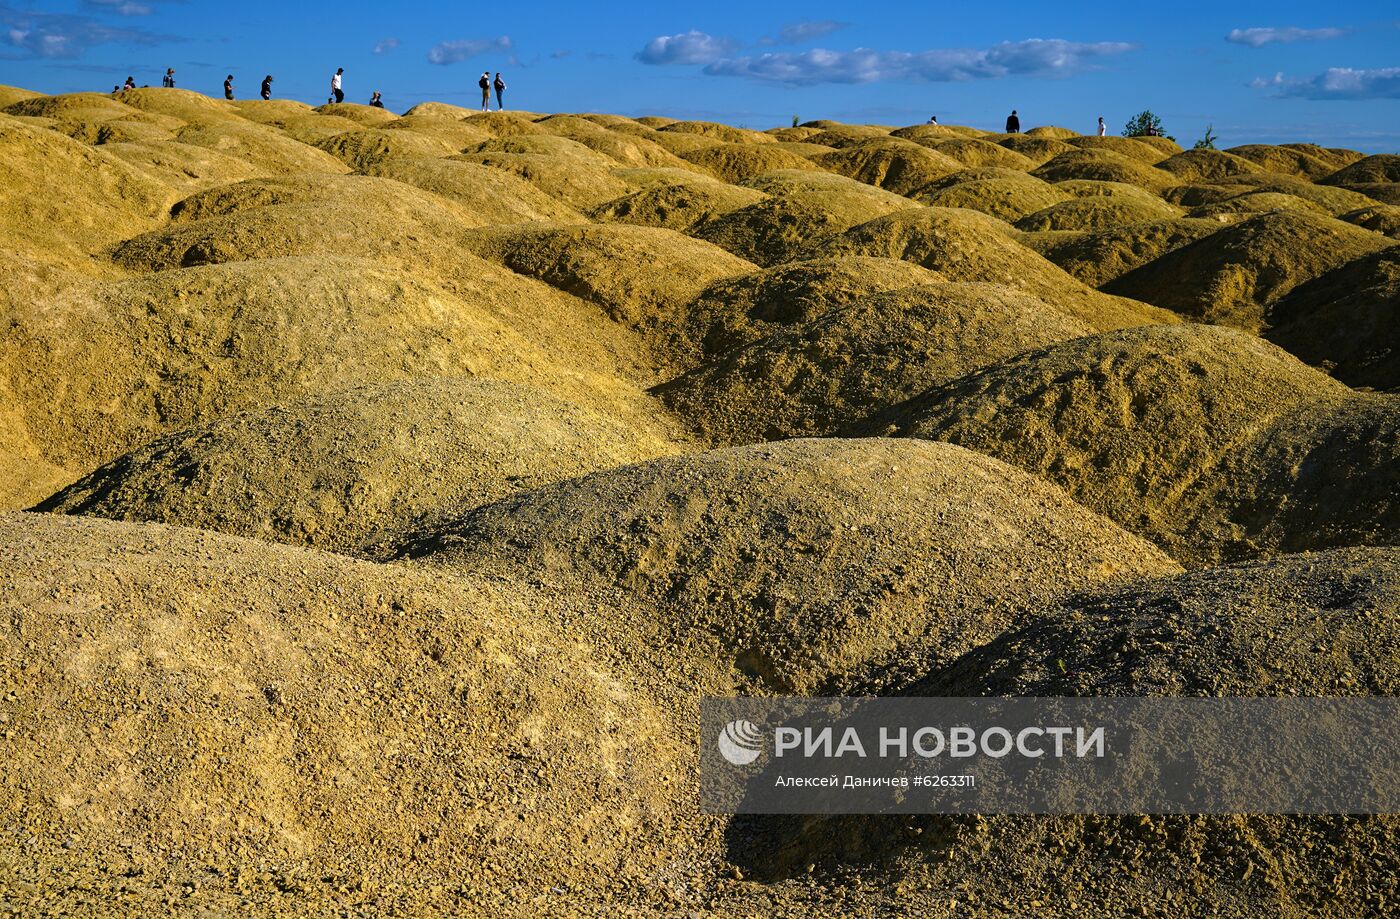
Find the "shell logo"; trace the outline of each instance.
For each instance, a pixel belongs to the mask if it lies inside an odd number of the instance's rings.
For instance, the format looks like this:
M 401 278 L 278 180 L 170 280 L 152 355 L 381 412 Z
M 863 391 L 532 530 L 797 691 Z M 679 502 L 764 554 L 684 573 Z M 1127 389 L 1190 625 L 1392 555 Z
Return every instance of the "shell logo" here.
M 731 764 L 737 766 L 745 766 L 754 762 L 762 752 L 762 733 L 756 725 L 746 720 L 736 720 L 728 723 L 718 737 L 718 747 L 723 757 Z

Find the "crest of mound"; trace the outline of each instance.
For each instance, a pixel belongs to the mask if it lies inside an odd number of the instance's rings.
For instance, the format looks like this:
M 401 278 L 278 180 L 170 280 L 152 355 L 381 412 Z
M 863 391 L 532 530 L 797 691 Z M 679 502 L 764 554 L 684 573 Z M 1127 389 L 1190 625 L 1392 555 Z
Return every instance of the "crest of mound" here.
M 1171 154 L 1152 145 L 1140 142 L 1137 138 L 1114 136 L 1078 136 L 1063 141 L 1066 145 L 1082 149 L 1104 149 L 1152 165 L 1167 159 Z
M 1237 177 L 1226 183 L 1178 185 L 1161 192 L 1161 199 L 1185 208 L 1192 208 L 1212 204 L 1220 203 L 1238 195 L 1258 190 L 1255 186 L 1246 185 L 1240 180 L 1245 177 Z
M 308 117 L 324 117 L 328 120 L 339 120 L 348 122 L 350 119 L 336 119 L 330 116 L 317 116 L 313 107 L 300 101 L 285 99 L 268 100 L 254 99 L 233 101 L 230 106 L 242 117 L 250 121 L 279 127 L 294 119 Z
M 714 443 L 739 444 L 793 437 L 825 436 L 874 412 L 987 365 L 1033 348 L 1089 334 L 1088 327 L 1029 295 L 1013 289 L 986 284 L 943 283 L 870 294 L 805 321 L 786 324 L 767 337 L 730 352 L 654 389 L 672 410 Z
M 865 223 L 802 250 L 802 258 L 833 258 L 855 255 L 906 260 L 941 273 L 947 280 L 991 283 L 1019 289 L 1049 304 L 1095 330 L 1174 320 L 1165 311 L 1091 290 L 1029 248 L 1011 238 L 1015 231 L 1002 221 L 976 211 L 947 208 L 927 207 L 900 212 Z
M 5 85 L 0 85 L 0 111 L 18 102 L 44 97 L 42 93 L 17 87 Z
M 468 125 L 484 130 L 498 138 L 517 137 L 547 133 L 544 129 L 535 124 L 532 118 L 517 112 L 474 112 L 462 119 Z
M 1059 485 L 1080 502 L 1161 546 L 1184 564 L 1203 565 L 1285 551 L 1394 540 L 1399 525 L 1395 499 L 1400 403 L 1393 397 L 1359 396 L 1278 348 L 1247 333 L 1222 327 L 1179 325 L 1120 330 L 1027 353 L 920 396 L 868 422 L 860 429 L 945 440 L 1000 458 Z
M 1074 147 L 1063 141 L 1014 133 L 995 141 L 1000 145 L 1019 154 L 1038 166 L 1063 153 L 1073 151 Z
M 960 162 L 913 142 L 883 137 L 875 140 L 869 140 L 817 156 L 813 162 L 822 168 L 900 195 L 905 195 L 949 174 L 964 169 Z
M 69 94 L 51 95 L 33 94 L 15 100 L 4 106 L 4 115 L 58 118 L 66 116 L 89 117 L 100 117 L 100 113 L 106 113 L 113 118 L 131 116 L 136 111 L 109 94 L 83 92 Z
M 835 122 L 809 122 L 806 127 L 819 127 L 816 133 L 810 134 L 804 138 L 804 142 L 839 149 L 860 145 L 869 141 L 888 137 L 891 132 L 880 127 L 868 125 L 846 125 Z
M 1350 262 L 1298 287 L 1271 307 L 1267 317 L 1269 325 L 1265 337 L 1311 364 L 1328 367 L 1332 375 L 1350 385 L 1385 390 L 1400 389 L 1400 250 L 1394 246 Z
M 1314 203 L 1287 193 L 1264 191 L 1251 191 L 1218 202 L 1196 207 L 1187 212 L 1188 217 L 1198 219 L 1220 218 L 1225 219 L 1230 217 L 1280 211 L 1304 212 L 1330 217 L 1329 211 Z
M 1157 220 L 1169 220 L 1182 216 L 1179 209 L 1159 199 L 1140 198 L 1123 195 L 1094 195 L 1060 202 L 1021 218 L 1014 225 L 1025 232 L 1047 231 L 1092 231 Z
M 319 256 L 244 262 L 156 273 L 109 284 L 81 285 L 46 299 L 17 301 L 4 311 L 13 331 L 0 340 L 0 378 L 28 439 L 49 463 L 71 471 L 69 481 L 161 434 L 202 423 L 225 413 L 302 398 L 334 388 L 417 377 L 484 375 L 528 383 L 589 409 L 626 419 L 639 430 L 672 429 L 660 420 L 660 407 L 628 382 L 623 356 L 638 345 L 609 337 L 588 306 L 482 260 L 475 260 L 470 279 L 449 291 L 409 273 L 362 260 Z M 68 393 L 60 404 L 52 394 Z
M 1027 172 L 1035 168 L 1035 162 L 1011 149 L 982 139 L 964 137 L 949 139 L 923 139 L 916 142 L 928 147 L 943 156 L 962 164 L 964 169 L 995 167 Z
M 181 89 L 147 88 L 123 91 L 116 97 L 123 104 L 142 111 L 172 117 L 190 124 L 216 124 L 231 121 L 243 121 L 245 116 L 236 105 L 225 100 L 216 100 L 202 94 Z
M 860 257 L 793 262 L 710 285 L 675 314 L 675 318 L 658 332 L 666 336 L 666 347 L 677 365 L 688 369 L 704 361 L 753 342 L 788 327 L 804 323 L 875 293 L 940 281 L 942 276 L 906 261 Z
M 178 131 L 175 136 L 179 142 L 211 149 L 223 154 L 246 161 L 266 173 L 281 175 L 308 173 L 343 174 L 350 171 L 348 166 L 328 153 L 294 139 L 274 128 L 242 120 L 231 120 L 214 123 L 193 124 Z
M 365 126 L 346 118 L 330 115 L 317 115 L 314 111 L 268 119 L 266 124 L 280 128 L 286 136 L 313 147 L 318 143 L 338 135 L 366 130 Z
M 739 183 L 763 174 L 778 170 L 814 170 L 819 168 L 803 157 L 780 148 L 775 144 L 756 145 L 751 143 L 719 143 L 687 151 L 681 154 L 685 160 L 708 171 L 724 182 Z
M 163 125 L 148 116 L 141 119 L 124 117 L 93 120 L 47 119 L 26 119 L 30 121 L 52 121 L 48 128 L 90 145 L 106 145 L 125 142 L 137 142 L 154 143 L 172 141 L 176 138 L 169 125 Z
M 763 175 L 746 184 L 772 196 L 706 221 L 694 229 L 694 234 L 758 265 L 770 266 L 794 259 L 810 242 L 827 238 L 877 217 L 917 206 L 910 200 L 848 178 L 818 171 L 804 172 L 786 170 Z
M 207 148 L 174 142 L 108 142 L 103 144 L 103 152 L 115 157 L 138 169 L 157 181 L 175 190 L 177 194 L 186 196 L 218 186 L 266 177 L 268 173 L 246 161 Z
M 390 122 L 397 120 L 398 116 L 387 109 L 361 104 L 344 102 L 342 103 L 328 103 L 315 108 L 314 111 L 318 114 L 348 119 L 366 127 L 381 127 Z
M 1133 158 L 1105 149 L 1077 149 L 1056 156 L 1032 170 L 1031 174 L 1048 182 L 1082 179 L 1129 184 L 1157 193 L 1178 182 L 1172 174 Z
M 473 260 L 459 249 L 465 231 L 483 223 L 455 202 L 389 179 L 363 176 L 310 176 L 248 181 L 199 193 L 175 205 L 173 224 L 120 243 L 113 251 L 115 263 L 131 269 L 149 271 L 276 257 L 330 253 L 364 258 L 383 263 L 423 265 L 450 274 Z
M 405 117 L 414 116 L 426 116 L 446 118 L 454 120 L 462 120 L 479 114 L 478 110 L 450 104 L 430 101 L 417 104 L 411 108 L 405 113 Z
M 1346 188 L 1316 184 L 1290 176 L 1262 173 L 1251 175 L 1238 175 L 1222 181 L 1222 185 L 1246 187 L 1251 191 L 1286 194 L 1311 202 L 1334 216 L 1362 207 L 1374 204 L 1374 200 L 1359 192 Z
M 544 221 L 583 222 L 582 215 L 519 177 L 481 165 L 443 158 L 418 156 L 390 156 L 376 161 L 360 170 L 365 174 L 394 180 L 449 199 L 464 209 L 483 225 Z
M 92 258 L 106 245 L 155 227 L 174 193 L 145 172 L 120 159 L 54 132 L 30 127 L 13 118 L 0 116 L 0 158 L 5 164 L 6 180 L 0 183 L 0 226 L 3 230 L 5 248 L 23 253 L 26 257 L 64 267 L 92 271 L 98 266 Z M 62 188 L 62 194 L 34 195 L 37 188 Z M 43 97 L 33 102 L 48 101 L 56 97 Z
M 463 154 L 451 159 L 486 166 L 512 174 L 528 182 L 544 193 L 575 209 L 584 210 L 617 198 L 631 190 L 628 184 L 613 174 L 614 162 L 578 144 L 574 144 L 596 160 L 532 153 L 491 152 Z M 564 138 L 550 138 L 564 143 L 574 143 Z
M 1295 176 L 1314 181 L 1330 175 L 1339 168 L 1333 160 L 1322 158 L 1308 150 L 1285 146 L 1250 144 L 1230 148 L 1223 152 L 1250 160 L 1267 172 Z M 1318 148 L 1318 152 L 1326 156 L 1325 152 Z
M 1378 202 L 1387 204 L 1400 205 L 1400 182 L 1396 183 L 1359 183 L 1349 186 L 1347 190 L 1363 194 L 1369 199 L 1368 203 Z
M 756 190 L 716 181 L 689 181 L 677 183 L 652 184 L 589 210 L 587 215 L 597 221 L 659 227 L 684 233 L 705 221 L 763 200 L 767 195 Z
M 366 385 L 238 413 L 160 437 L 102 467 L 36 506 L 39 511 L 173 524 L 357 555 L 373 555 L 375 546 L 499 498 L 591 472 L 672 452 L 668 444 L 606 415 L 532 387 L 492 380 L 461 378 L 427 378 Z
M 692 134 L 726 143 L 749 144 L 769 144 L 777 142 L 775 138 L 761 132 L 732 127 L 727 125 L 702 121 L 673 121 L 656 128 L 659 134 Z
M 1120 276 L 1169 252 L 1214 233 L 1223 226 L 1218 220 L 1178 219 L 1151 221 L 1084 233 L 1023 234 L 1021 241 L 1086 285 L 1097 288 Z
M 1173 175 L 1183 183 L 1226 180 L 1235 176 L 1256 174 L 1264 171 L 1261 166 L 1251 160 L 1222 151 L 1207 149 L 1192 149 L 1167 158 L 1155 164 L 1157 168 Z
M 488 140 L 467 151 L 466 154 L 508 154 L 550 157 L 565 161 L 571 160 L 604 169 L 616 167 L 618 163 L 605 154 L 597 152 L 573 138 L 541 132 L 523 135 L 509 135 Z
M 1062 127 L 1050 125 L 1044 125 L 1031 128 L 1024 132 L 1025 136 L 1055 140 L 1063 142 L 1081 136 L 1078 132 Z
M 644 333 L 666 325 L 673 309 L 696 296 L 709 282 L 752 272 L 756 266 L 706 242 L 665 229 L 613 224 L 533 226 L 478 231 L 467 242 L 479 255 L 601 307 L 612 320 Z
M 465 900 L 544 895 L 562 873 L 575 869 L 585 890 L 597 876 L 645 878 L 671 858 L 691 831 L 682 815 L 689 740 L 670 715 L 584 642 L 546 623 L 567 601 L 497 585 L 432 580 L 413 570 L 180 528 L 35 514 L 0 517 L 0 606 L 9 622 L 0 674 L 6 693 L 22 695 L 24 715 L 6 725 L 3 788 L 19 820 L 51 840 L 80 836 L 87 851 L 160 877 L 184 874 L 238 894 L 290 902 L 271 893 L 273 877 L 249 878 L 250 861 L 267 858 L 284 866 L 276 878 L 303 877 L 294 898 L 335 895 L 309 879 L 329 877 L 413 899 L 442 884 L 461 890 Z M 51 867 L 58 872 L 75 854 L 53 845 Z M 75 792 L 85 803 L 76 811 L 63 802 Z M 618 864 L 617 846 L 637 851 Z
M 769 129 L 763 133 L 769 134 L 780 142 L 805 142 L 808 138 L 821 133 L 822 129 L 815 127 L 797 127 Z
M 1004 171 L 1008 174 L 984 178 L 972 178 L 987 170 L 975 170 L 968 172 L 961 172 L 914 192 L 910 197 L 924 205 L 935 207 L 958 207 L 983 213 L 1010 223 L 1071 197 L 1053 185 L 1021 172 Z M 967 181 L 948 182 L 965 174 Z
M 1275 212 L 1253 217 L 1171 252 L 1120 277 L 1104 287 L 1107 292 L 1137 299 L 1204 321 L 1234 325 L 1255 331 L 1261 326 L 1267 306 L 1299 285 L 1332 269 L 1391 244 L 1386 238 L 1328 217 L 1305 213 Z
M 657 130 L 648 138 L 677 157 L 682 157 L 687 153 L 728 142 L 718 138 L 695 133 L 662 131 Z
M 1400 206 L 1380 204 L 1366 206 L 1341 214 L 1339 219 L 1394 239 L 1400 240 Z
M 335 135 L 316 142 L 314 146 L 330 154 L 356 170 L 363 172 L 376 163 L 391 157 L 443 157 L 458 153 L 461 148 L 443 140 L 417 132 L 401 130 L 358 129 L 354 131 Z
M 649 138 L 655 133 L 643 128 L 639 134 L 623 134 L 607 126 L 600 125 L 587 118 L 571 115 L 553 115 L 535 122 L 538 126 L 552 134 L 572 139 L 626 167 L 678 168 L 686 165 L 675 155 Z M 625 123 L 636 127 L 634 123 L 623 119 Z
M 878 439 L 801 440 L 686 455 L 600 472 L 479 508 L 436 533 L 423 534 L 404 545 L 404 556 L 435 566 L 471 571 L 530 571 L 537 578 L 591 595 L 620 590 L 631 600 L 616 606 L 617 621 L 596 624 L 607 633 L 633 635 L 682 674 L 701 666 L 719 674 L 712 682 L 784 692 L 811 692 L 838 686 L 844 674 L 913 653 L 946 659 L 993 637 L 1027 608 L 1088 586 L 1177 570 L 1161 553 L 1064 497 L 1053 487 L 991 459 L 955 447 Z
M 1350 164 L 1319 180 L 1323 185 L 1345 185 L 1388 183 L 1400 183 L 1400 154 L 1378 154 L 1365 157 Z

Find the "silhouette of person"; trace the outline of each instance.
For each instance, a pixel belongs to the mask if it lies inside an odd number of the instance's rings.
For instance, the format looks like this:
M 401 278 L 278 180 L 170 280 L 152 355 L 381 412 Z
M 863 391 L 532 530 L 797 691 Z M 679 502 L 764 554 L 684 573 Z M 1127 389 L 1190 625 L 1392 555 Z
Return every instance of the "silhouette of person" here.
M 938 125 L 938 121 L 936 115 L 931 115 L 928 120 L 927 124 L 934 125 Z
M 234 100 L 233 78 L 233 74 L 228 74 L 224 82 L 224 95 L 227 100 Z
M 373 107 L 384 108 L 380 91 L 373 91 L 369 105 Z
M 1020 133 L 1020 122 L 1016 110 L 1013 110 L 1006 120 L 1005 133 Z
M 344 99 L 344 95 L 342 85 L 343 68 L 338 68 L 331 80 L 331 89 L 333 98 L 336 103 L 341 103 Z
M 496 72 L 494 82 L 494 87 L 498 103 L 498 110 L 503 110 L 503 93 L 506 88 L 506 84 L 503 80 L 500 72 Z
M 123 86 L 123 90 L 133 90 L 137 87 L 132 76 L 128 76 Z
M 482 92 L 482 111 L 489 111 L 489 103 L 491 84 L 490 74 L 488 70 L 480 76 L 478 84 Z
M 168 68 L 163 77 L 162 82 L 162 88 L 175 88 L 174 68 Z
M 1102 137 L 1106 136 L 1106 127 L 1103 116 L 1098 117 L 1097 132 L 1097 136 Z
M 261 84 L 260 95 L 263 100 L 270 100 L 272 91 L 273 76 L 267 74 Z

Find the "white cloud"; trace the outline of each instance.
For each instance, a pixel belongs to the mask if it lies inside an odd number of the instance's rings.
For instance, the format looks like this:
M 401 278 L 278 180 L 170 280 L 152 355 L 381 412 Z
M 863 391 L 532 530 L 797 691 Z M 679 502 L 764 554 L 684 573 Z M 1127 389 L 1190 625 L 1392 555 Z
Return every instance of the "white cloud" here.
M 1304 29 L 1296 27 L 1257 27 L 1244 29 L 1233 29 L 1227 35 L 1225 41 L 1245 45 L 1256 48 L 1275 43 L 1288 43 L 1313 40 L 1328 40 L 1342 37 L 1348 34 L 1348 29 L 1331 27 L 1312 29 Z
M 739 44 L 731 39 L 717 37 L 695 30 L 668 36 L 659 36 L 653 39 L 636 55 L 636 59 L 646 64 L 657 65 L 688 64 L 705 64 L 713 62 L 736 50 Z
M 151 6 L 131 0 L 86 0 L 89 6 L 113 12 L 125 16 L 144 16 L 152 13 Z
M 1099 60 L 1131 51 L 1134 45 L 1120 42 L 1079 43 L 1058 39 L 1031 39 L 1017 42 L 1004 42 L 988 49 L 938 49 L 919 52 L 885 51 L 858 49 L 851 51 L 810 50 L 798 53 L 779 52 L 714 61 L 703 71 L 709 75 L 742 77 L 752 80 L 798 86 L 831 83 L 859 84 L 888 81 L 923 82 L 955 82 L 1020 75 L 1063 76 L 1092 68 Z
M 511 51 L 513 46 L 509 36 L 503 36 L 494 39 L 459 40 L 443 42 L 433 47 L 427 54 L 427 59 L 432 63 L 440 65 L 449 65 L 461 62 L 478 55 L 490 52 L 507 53 Z
M 829 20 L 819 20 L 817 21 L 806 21 L 789 24 L 781 28 L 777 40 L 789 44 L 795 44 L 816 39 L 848 27 L 848 23 Z
M 111 43 L 123 43 L 151 45 L 172 40 L 172 37 L 141 30 L 111 27 L 87 15 L 50 13 L 16 10 L 0 1 L 0 26 L 3 43 L 31 56 L 45 58 L 76 58 L 93 46 Z
M 377 55 L 382 55 L 397 49 L 401 43 L 399 39 L 394 37 L 383 39 L 376 43 L 373 49 L 373 53 Z
M 1372 69 L 1332 68 L 1310 79 L 1287 79 L 1280 73 L 1271 78 L 1254 80 L 1250 85 L 1255 88 L 1275 88 L 1279 97 L 1318 100 L 1353 100 L 1400 99 L 1400 67 Z

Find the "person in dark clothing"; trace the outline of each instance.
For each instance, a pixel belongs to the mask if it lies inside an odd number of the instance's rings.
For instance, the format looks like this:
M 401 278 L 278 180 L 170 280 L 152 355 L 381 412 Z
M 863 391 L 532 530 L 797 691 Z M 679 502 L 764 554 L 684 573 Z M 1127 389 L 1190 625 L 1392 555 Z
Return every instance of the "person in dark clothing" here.
M 342 86 L 343 68 L 338 68 L 332 79 L 331 84 L 332 96 L 335 103 L 342 103 L 344 99 L 344 95 Z
M 1020 133 L 1020 122 L 1016 110 L 1013 110 L 1006 122 L 1005 133 Z
M 168 68 L 163 77 L 162 82 L 163 88 L 175 88 L 174 68 Z
M 373 91 L 369 104 L 371 107 L 384 108 L 382 100 L 380 91 Z
M 230 101 L 234 99 L 233 80 L 233 74 L 228 74 L 224 82 L 224 94 L 226 99 Z
M 260 95 L 263 100 L 270 100 L 271 96 L 273 79 L 272 75 L 266 75 L 261 85 Z
M 133 90 L 137 87 L 132 76 L 128 76 L 123 86 L 123 90 Z
M 482 111 L 489 111 L 489 102 L 491 86 L 491 82 L 489 72 L 483 72 L 478 82 L 479 87 L 482 93 Z
M 498 103 L 498 110 L 503 110 L 503 93 L 506 88 L 506 85 L 502 78 L 500 72 L 496 72 L 493 83 Z

